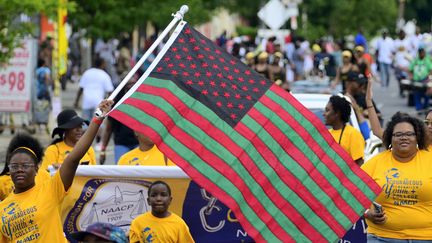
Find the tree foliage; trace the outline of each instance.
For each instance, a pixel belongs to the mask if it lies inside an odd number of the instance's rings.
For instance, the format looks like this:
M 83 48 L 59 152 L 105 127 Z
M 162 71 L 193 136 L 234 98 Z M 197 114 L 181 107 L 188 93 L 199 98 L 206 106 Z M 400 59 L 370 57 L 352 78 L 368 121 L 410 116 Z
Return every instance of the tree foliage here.
M 408 20 L 415 19 L 417 24 L 421 29 L 423 31 L 430 31 L 432 23 L 431 24 L 432 16 L 431 10 L 432 8 L 432 1 L 428 0 L 410 0 L 406 2 L 405 9 L 405 19 Z
M 0 64 L 5 64 L 12 57 L 14 49 L 20 45 L 20 39 L 26 36 L 31 35 L 35 26 L 30 22 L 20 22 L 20 15 L 34 16 L 42 12 L 48 15 L 55 15 L 58 5 L 58 0 L 0 0 Z
M 94 38 L 101 37 L 105 39 L 115 37 L 122 32 L 131 32 L 135 26 L 144 26 L 149 21 L 159 27 L 165 27 L 172 19 L 171 14 L 179 10 L 182 4 L 187 4 L 190 8 L 185 17 L 189 23 L 194 24 L 202 23 L 208 20 L 211 15 L 211 11 L 218 7 L 217 0 L 184 0 L 181 4 L 176 0 L 151 1 L 135 0 L 122 1 L 118 0 L 94 0 L 90 1 L 84 0 L 74 0 L 76 3 L 76 11 L 69 15 L 69 19 L 75 29 L 86 29 L 88 36 Z
M 339 38 L 349 34 L 355 34 L 361 26 L 367 36 L 371 36 L 376 35 L 378 30 L 385 28 L 391 30 L 395 29 L 397 14 L 397 5 L 395 0 L 334 0 L 330 1 L 326 0 L 304 0 L 300 7 L 302 11 L 307 14 L 307 28 L 299 31 L 310 38 L 318 38 L 322 36 L 329 35 Z

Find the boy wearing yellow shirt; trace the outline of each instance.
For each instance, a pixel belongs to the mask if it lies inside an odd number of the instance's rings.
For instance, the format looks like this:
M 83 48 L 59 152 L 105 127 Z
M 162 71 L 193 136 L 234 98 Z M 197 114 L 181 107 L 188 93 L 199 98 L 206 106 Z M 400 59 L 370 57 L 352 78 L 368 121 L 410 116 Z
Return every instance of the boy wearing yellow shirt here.
M 134 165 L 155 166 L 175 166 L 175 164 L 170 160 L 158 149 L 150 138 L 140 133 L 134 132 L 139 142 L 139 146 L 125 154 L 119 159 L 118 165 Z

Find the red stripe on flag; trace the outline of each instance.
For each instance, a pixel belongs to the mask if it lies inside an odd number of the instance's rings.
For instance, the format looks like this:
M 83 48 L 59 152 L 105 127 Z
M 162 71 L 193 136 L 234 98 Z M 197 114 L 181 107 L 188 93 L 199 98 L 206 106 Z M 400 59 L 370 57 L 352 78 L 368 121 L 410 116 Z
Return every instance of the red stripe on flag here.
M 207 189 L 212 191 L 213 194 L 218 196 L 224 199 L 224 203 L 231 208 L 234 213 L 236 217 L 241 223 L 243 227 L 249 235 L 258 242 L 266 242 L 262 236 L 249 222 L 244 216 L 239 209 L 239 206 L 235 200 L 231 196 L 221 189 L 215 184 L 204 176 L 180 156 L 164 142 L 158 133 L 150 127 L 145 125 L 129 116 L 129 115 L 118 110 L 113 110 L 109 115 L 127 125 L 137 131 L 147 135 L 152 139 L 161 151 L 170 158 L 177 164 L 181 165 L 180 167 L 199 185 L 205 185 Z
M 281 146 L 285 152 L 291 156 L 297 163 L 300 166 L 305 170 L 321 189 L 325 193 L 330 197 L 341 211 L 344 214 L 349 218 L 358 218 L 358 214 L 351 208 L 334 188 L 320 172 L 315 167 L 302 151 L 298 150 L 289 138 L 285 136 L 283 132 L 269 120 L 257 110 L 254 108 L 247 113 L 270 134 L 280 134 L 280 136 L 273 136 L 273 139 L 280 144 L 287 145 L 285 146 Z M 301 199 L 306 202 L 317 215 L 326 222 L 327 225 L 340 236 L 344 235 L 346 231 L 342 225 L 335 219 L 327 209 L 293 174 L 288 170 L 284 168 L 284 173 L 289 173 L 289 177 L 292 177 L 291 181 L 285 181 Z M 235 129 L 240 132 L 252 142 L 253 142 L 256 148 L 261 148 L 260 153 L 269 160 L 280 161 L 278 159 L 262 140 L 258 139 L 254 132 L 252 131 L 242 123 Z
M 258 208 L 254 210 L 264 223 L 268 224 L 269 229 L 280 239 L 288 239 L 290 237 L 265 209 L 261 203 L 253 194 L 247 185 L 233 169 L 221 159 L 210 151 L 204 148 L 201 143 L 175 125 L 174 121 L 162 110 L 152 104 L 142 100 L 130 98 L 123 103 L 136 107 L 139 107 L 140 110 L 148 110 L 152 111 L 152 116 L 159 120 L 165 127 L 169 128 L 171 135 L 181 141 L 182 141 L 185 146 L 195 153 L 202 159 L 207 162 L 207 164 L 223 175 L 235 185 L 242 192 L 243 196 L 247 201 L 251 208 L 258 207 Z M 268 195 L 276 196 L 275 201 L 280 200 L 284 200 L 272 187 L 268 188 L 264 187 L 270 191 L 263 190 Z M 170 100 L 170 98 L 164 96 L 164 92 L 159 91 L 158 95 L 166 100 Z M 214 127 L 200 128 L 206 131 L 217 128 Z M 191 110 L 183 110 L 183 113 L 190 115 Z M 198 121 L 206 118 L 200 116 Z M 176 161 L 176 157 L 172 157 L 172 161 Z M 224 202 L 223 198 L 217 198 Z M 191 116 L 188 120 L 193 120 Z M 183 168 L 182 163 L 179 167 Z M 233 210 L 235 214 L 238 211 Z M 324 239 L 321 235 L 320 239 Z M 153 88 L 149 87 L 150 91 Z
M 267 178 L 256 165 L 247 153 L 228 137 L 224 132 L 213 126 L 208 120 L 192 110 L 191 110 L 179 99 L 168 90 L 163 88 L 152 87 L 151 86 L 141 90 L 140 91 L 153 95 L 157 95 L 164 98 L 165 101 L 169 103 L 184 117 L 186 116 L 189 121 L 207 133 L 208 135 L 221 144 L 234 155 L 236 155 L 244 167 L 248 170 L 250 174 L 262 188 L 267 188 L 265 192 L 277 207 L 292 221 L 302 223 L 297 228 L 301 230 L 305 235 L 310 235 L 312 240 L 317 240 L 322 239 L 320 233 L 309 224 L 292 206 L 282 202 L 286 201 L 279 192 L 275 190 Z M 285 183 L 289 187 L 294 191 L 297 191 L 290 185 L 300 183 L 289 171 L 284 168 L 281 170 L 279 160 L 275 159 L 266 161 L 273 169 L 276 173 Z M 326 211 L 327 215 L 324 217 L 325 213 L 320 211 L 322 216 L 328 220 L 325 220 L 335 232 L 339 232 L 346 233 L 342 226 Z M 262 158 L 267 158 L 265 153 Z M 321 204 L 317 200 L 315 203 Z M 291 174 L 288 177 L 286 173 Z M 315 235 L 311 233 L 315 231 Z M 257 148 L 261 146 L 254 146 Z
M 341 146 L 338 145 L 327 129 L 317 117 L 290 94 L 276 85 L 272 85 L 270 89 L 272 91 L 286 100 L 316 128 L 325 140 L 337 153 L 343 160 L 352 162 L 350 167 L 354 174 L 358 177 L 377 195 L 381 192 L 381 188 L 376 184 L 374 180 L 367 175 L 361 168 L 354 163 L 352 159 Z M 296 126 L 292 128 L 298 131 L 302 131 L 307 136 L 309 141 L 313 144 L 312 148 L 318 148 L 317 155 L 321 153 L 324 154 L 323 161 L 336 176 L 342 176 L 347 179 L 341 182 L 342 184 L 349 189 L 351 193 L 355 196 L 362 205 L 367 209 L 370 205 L 370 200 L 350 181 L 336 164 L 331 162 L 332 160 L 321 148 L 304 128 L 300 124 L 296 122 Z M 268 108 L 269 107 L 278 114 L 284 121 L 288 122 L 287 118 L 292 116 L 282 107 L 264 95 L 261 101 L 266 103 Z

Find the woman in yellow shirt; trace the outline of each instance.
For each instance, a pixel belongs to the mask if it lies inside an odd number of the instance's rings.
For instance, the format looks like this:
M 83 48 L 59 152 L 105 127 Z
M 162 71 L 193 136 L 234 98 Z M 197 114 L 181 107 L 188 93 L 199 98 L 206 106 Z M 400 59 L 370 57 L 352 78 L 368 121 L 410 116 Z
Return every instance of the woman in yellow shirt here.
M 67 242 L 63 232 L 62 222 L 59 211 L 60 204 L 72 184 L 79 162 L 93 142 L 103 118 L 93 118 L 92 122 L 87 130 L 64 161 L 58 172 L 48 180 L 41 183 L 35 183 L 35 179 L 38 169 L 38 165 L 42 156 L 42 148 L 39 142 L 34 138 L 28 135 L 23 135 L 20 139 L 15 138 L 11 141 L 8 151 L 12 151 L 6 159 L 14 186 L 14 191 L 4 201 L 0 202 L 0 242 Z M 112 101 L 103 100 L 99 106 L 104 115 L 108 112 L 112 104 Z
M 80 138 L 83 134 L 83 130 L 82 126 L 85 122 L 88 126 L 88 121 L 85 120 L 78 116 L 74 110 L 69 109 L 67 110 L 61 111 L 57 117 L 57 122 L 58 126 L 53 130 L 52 135 L 53 139 L 57 135 L 60 137 L 56 139 L 50 144 L 45 151 L 42 164 L 43 169 L 47 170 L 49 165 L 52 165 L 55 169 L 59 168 L 67 156 L 68 156 L 75 146 Z M 86 152 L 82 158 L 80 164 L 92 165 L 96 165 L 95 152 L 91 146 Z
M 367 173 L 382 187 L 382 191 L 375 201 L 383 206 L 381 213 L 373 208 L 366 211 L 365 216 L 368 226 L 368 242 L 392 242 L 397 239 L 402 240 L 432 240 L 432 152 L 426 150 L 427 146 L 426 132 L 425 127 L 421 121 L 405 114 L 397 113 L 392 118 L 383 134 L 383 142 L 387 150 L 379 154 L 368 161 L 361 168 Z

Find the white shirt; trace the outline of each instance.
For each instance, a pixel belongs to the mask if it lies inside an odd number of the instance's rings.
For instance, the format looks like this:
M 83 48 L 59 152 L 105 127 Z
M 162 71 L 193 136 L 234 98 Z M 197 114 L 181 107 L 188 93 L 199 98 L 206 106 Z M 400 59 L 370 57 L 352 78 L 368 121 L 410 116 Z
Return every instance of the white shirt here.
M 79 86 L 83 89 L 83 94 L 82 109 L 92 109 L 97 108 L 98 104 L 104 99 L 106 92 L 113 92 L 113 85 L 110 77 L 104 70 L 96 68 L 91 68 L 86 70 L 82 76 L 80 80 Z
M 377 46 L 378 52 L 379 50 L 378 58 L 378 62 L 386 63 L 387 64 L 391 64 L 392 62 L 393 41 L 390 37 L 389 37 L 387 37 L 384 39 L 380 38 L 378 41 Z

